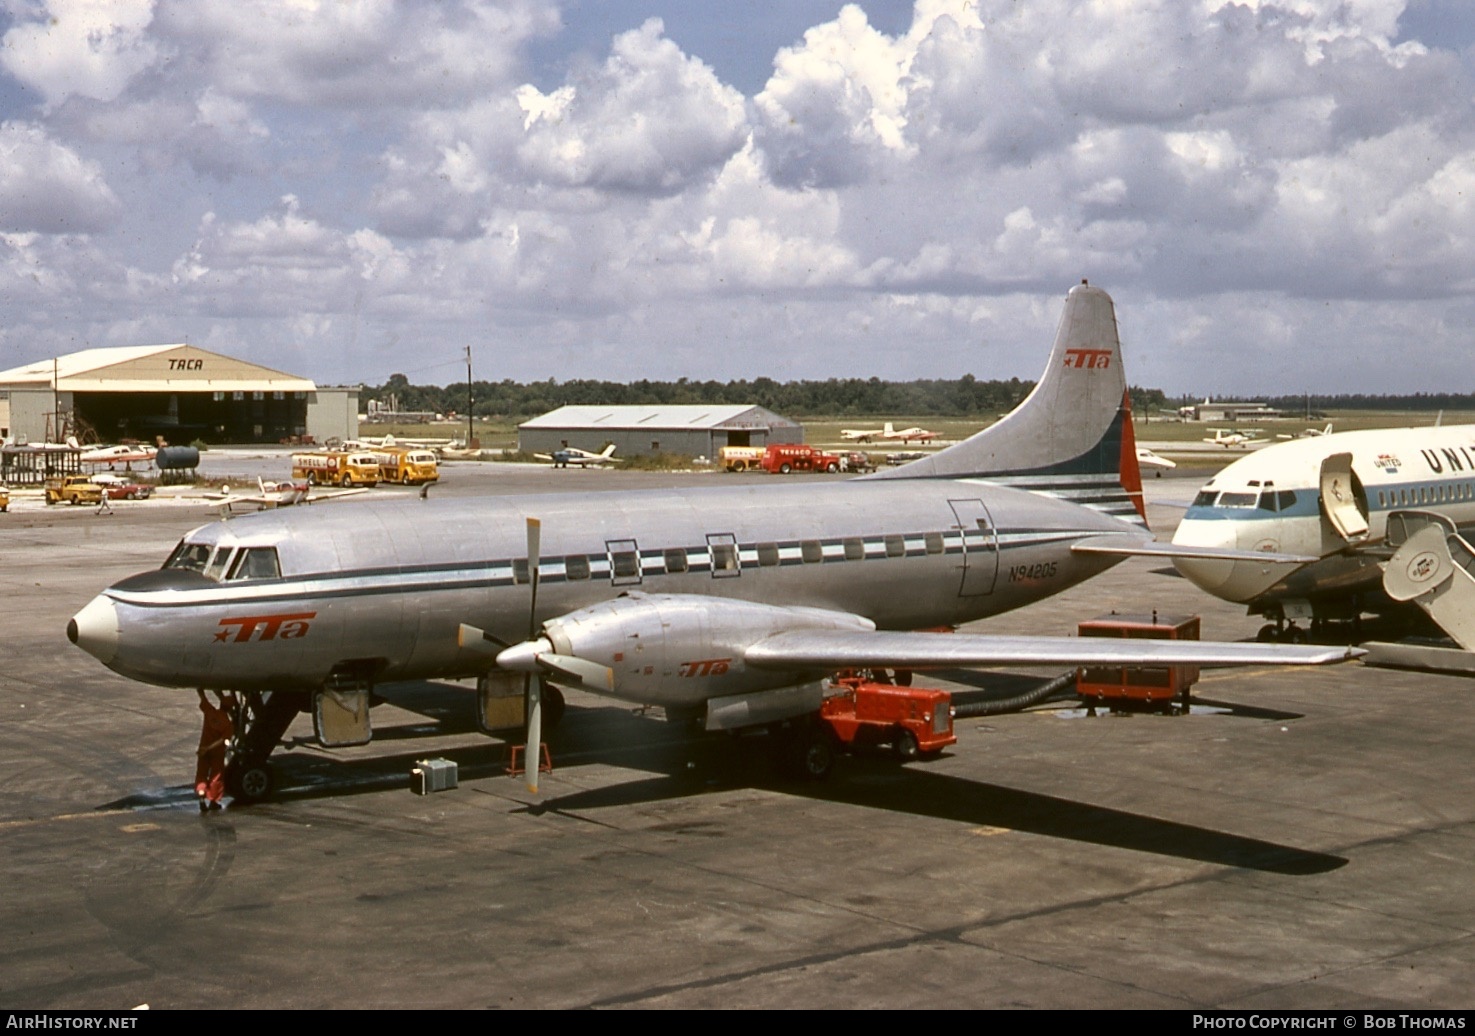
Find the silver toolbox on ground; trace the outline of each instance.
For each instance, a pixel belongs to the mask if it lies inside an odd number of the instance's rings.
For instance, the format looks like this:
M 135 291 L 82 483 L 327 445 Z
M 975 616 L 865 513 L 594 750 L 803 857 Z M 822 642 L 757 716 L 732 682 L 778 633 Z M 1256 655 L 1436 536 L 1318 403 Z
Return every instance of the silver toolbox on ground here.
M 456 788 L 458 783 L 458 770 L 456 762 L 446 759 L 425 759 L 417 761 L 411 772 L 412 790 L 417 794 L 423 795 Z

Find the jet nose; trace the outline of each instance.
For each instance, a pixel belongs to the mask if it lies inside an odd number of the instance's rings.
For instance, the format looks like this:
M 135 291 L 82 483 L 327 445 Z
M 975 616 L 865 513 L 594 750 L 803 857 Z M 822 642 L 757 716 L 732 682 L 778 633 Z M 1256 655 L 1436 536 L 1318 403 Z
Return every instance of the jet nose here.
M 1171 541 L 1175 546 L 1225 548 L 1235 548 L 1237 544 L 1236 530 L 1233 522 L 1185 519 L 1180 524 Z M 1221 598 L 1225 597 L 1225 588 L 1235 574 L 1235 562 L 1192 558 L 1174 558 L 1173 564 L 1181 574 L 1205 591 Z
M 112 661 L 117 652 L 119 637 L 119 624 L 116 606 L 113 601 L 104 595 L 99 595 L 90 602 L 67 623 L 67 636 L 70 641 L 106 665 Z

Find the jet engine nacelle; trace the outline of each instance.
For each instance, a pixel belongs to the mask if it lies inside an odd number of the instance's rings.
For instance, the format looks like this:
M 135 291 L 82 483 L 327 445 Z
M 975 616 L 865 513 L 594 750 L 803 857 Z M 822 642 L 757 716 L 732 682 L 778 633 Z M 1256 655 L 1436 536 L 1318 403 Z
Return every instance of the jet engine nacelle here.
M 713 699 L 792 686 L 818 674 L 749 668 L 743 659 L 746 648 L 773 634 L 797 629 L 874 630 L 874 623 L 859 616 L 809 607 L 781 607 L 726 598 L 634 593 L 547 621 L 542 632 L 552 654 L 547 666 L 557 671 L 557 656 L 569 656 L 605 667 L 612 673 L 610 688 L 586 687 L 627 700 L 673 707 L 693 706 Z

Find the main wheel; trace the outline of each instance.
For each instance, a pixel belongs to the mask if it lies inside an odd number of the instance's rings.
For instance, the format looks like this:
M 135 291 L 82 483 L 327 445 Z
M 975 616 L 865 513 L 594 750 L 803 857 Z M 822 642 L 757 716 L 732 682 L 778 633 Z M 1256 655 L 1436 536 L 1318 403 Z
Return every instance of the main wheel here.
M 275 773 L 266 761 L 245 761 L 227 767 L 226 780 L 227 788 L 235 799 L 245 803 L 253 803 L 262 801 L 270 795 L 275 786 Z

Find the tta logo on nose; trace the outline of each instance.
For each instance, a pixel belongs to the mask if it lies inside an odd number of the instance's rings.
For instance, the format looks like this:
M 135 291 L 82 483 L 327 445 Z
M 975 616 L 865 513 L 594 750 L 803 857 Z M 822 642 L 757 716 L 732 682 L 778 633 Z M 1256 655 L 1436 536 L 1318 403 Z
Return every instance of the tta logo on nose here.
M 220 620 L 220 630 L 214 636 L 214 642 L 240 643 L 254 640 L 258 642 L 280 639 L 293 639 L 303 637 L 308 633 L 310 620 L 315 618 L 316 612 L 233 617 Z

